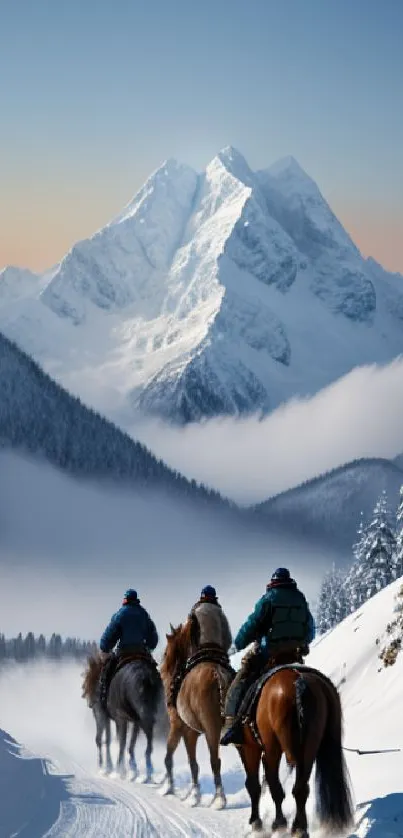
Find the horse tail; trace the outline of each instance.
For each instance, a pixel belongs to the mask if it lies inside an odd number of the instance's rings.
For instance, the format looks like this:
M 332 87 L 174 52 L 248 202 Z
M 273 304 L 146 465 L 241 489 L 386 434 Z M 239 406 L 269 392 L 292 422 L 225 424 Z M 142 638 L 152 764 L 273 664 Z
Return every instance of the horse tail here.
M 219 668 L 214 667 L 213 674 L 214 681 L 216 682 L 218 689 L 220 712 L 222 723 L 225 718 L 225 705 L 226 693 L 228 688 L 228 684 L 226 679 Z
M 324 732 L 318 750 L 316 760 L 316 810 L 320 822 L 332 831 L 340 831 L 350 826 L 353 820 L 353 806 L 350 782 L 342 748 L 342 709 L 339 695 L 334 685 L 326 685 L 327 712 Z
M 157 711 L 158 705 L 163 691 L 162 682 L 158 670 L 148 665 L 144 670 L 142 679 L 139 682 L 139 694 L 144 704 L 147 704 L 153 716 Z
M 219 710 L 222 725 L 225 720 L 225 709 L 227 693 L 232 679 L 232 676 L 227 669 L 218 664 L 213 666 L 212 672 L 213 680 L 216 683 L 217 687 L 219 702 Z

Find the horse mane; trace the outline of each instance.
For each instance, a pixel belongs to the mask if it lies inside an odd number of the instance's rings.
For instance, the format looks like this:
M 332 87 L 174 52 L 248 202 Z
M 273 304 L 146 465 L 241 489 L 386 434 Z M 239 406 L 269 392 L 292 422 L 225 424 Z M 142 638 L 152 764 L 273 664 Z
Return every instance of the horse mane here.
M 166 683 L 172 679 L 176 672 L 178 667 L 182 665 L 186 662 L 191 644 L 192 620 L 188 619 L 185 624 L 179 624 L 176 628 L 171 625 L 171 633 L 166 635 L 167 641 L 167 645 L 163 657 L 160 669 L 162 680 Z
M 87 670 L 83 673 L 82 694 L 82 698 L 86 699 L 89 706 L 93 703 L 103 664 L 103 661 L 98 651 L 87 658 Z

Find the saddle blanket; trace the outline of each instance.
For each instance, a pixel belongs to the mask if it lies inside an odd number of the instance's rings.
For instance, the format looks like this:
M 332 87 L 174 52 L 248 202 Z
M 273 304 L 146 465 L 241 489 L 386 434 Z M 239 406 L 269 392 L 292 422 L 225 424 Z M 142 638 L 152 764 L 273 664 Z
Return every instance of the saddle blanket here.
M 135 652 L 118 655 L 116 667 L 112 675 L 114 675 L 125 666 L 130 663 L 137 662 L 144 662 L 149 664 L 152 668 L 157 668 L 157 664 L 153 657 L 147 652 L 137 651 L 139 652 Z

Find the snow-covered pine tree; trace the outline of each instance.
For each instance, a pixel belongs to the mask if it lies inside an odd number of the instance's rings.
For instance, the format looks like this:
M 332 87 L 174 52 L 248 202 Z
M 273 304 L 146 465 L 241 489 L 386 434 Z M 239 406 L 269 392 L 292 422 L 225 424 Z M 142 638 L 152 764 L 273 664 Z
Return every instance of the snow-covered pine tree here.
M 370 545 L 366 558 L 365 566 L 366 572 L 363 581 L 365 587 L 366 599 L 370 598 L 376 593 L 392 582 L 395 578 L 395 552 L 396 542 L 393 534 L 387 525 L 383 523 L 374 537 Z
M 325 575 L 323 579 L 319 596 L 317 611 L 317 630 L 320 635 L 332 628 L 344 618 L 347 614 L 344 589 L 344 582 L 345 574 L 333 563 L 332 567 Z
M 365 524 L 362 510 L 360 516 L 360 520 L 357 531 L 357 538 L 352 548 L 353 557 L 353 561 L 345 577 L 343 588 L 345 609 L 346 614 L 354 612 L 361 604 L 360 582 L 365 556 L 369 548 L 369 525 Z
M 394 556 L 394 572 L 395 578 L 400 578 L 403 574 L 403 486 L 401 486 L 400 491 L 399 503 L 397 508 L 396 517 L 396 546 Z
M 330 599 L 332 586 L 331 587 L 332 568 L 323 577 L 319 594 L 317 607 L 316 620 L 316 628 L 319 635 L 323 634 L 331 628 L 331 625 L 328 612 L 328 604 Z
M 395 555 L 396 543 L 392 516 L 385 491 L 383 491 L 375 506 L 371 520 L 367 526 L 359 526 L 359 539 L 353 550 L 355 559 L 346 579 L 346 591 L 349 601 L 350 611 L 354 611 L 370 598 L 395 579 Z
M 352 548 L 354 559 L 357 559 L 362 553 L 363 544 L 365 540 L 365 534 L 364 515 L 361 509 L 360 516 L 360 520 L 357 531 L 357 539 Z

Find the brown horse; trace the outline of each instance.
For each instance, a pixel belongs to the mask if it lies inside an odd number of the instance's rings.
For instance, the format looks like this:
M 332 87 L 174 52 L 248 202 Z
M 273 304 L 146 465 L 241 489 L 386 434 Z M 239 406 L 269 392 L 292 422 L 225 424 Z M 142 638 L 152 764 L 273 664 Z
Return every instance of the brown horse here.
M 259 813 L 261 790 L 259 779 L 259 767 L 262 759 L 266 781 L 276 808 L 275 820 L 272 825 L 272 831 L 287 828 L 287 822 L 281 809 L 285 795 L 279 779 L 279 769 L 281 757 L 284 753 L 289 767 L 295 769 L 293 792 L 296 804 L 296 815 L 291 828 L 291 834 L 300 838 L 309 838 L 306 811 L 306 803 L 309 792 L 309 781 L 313 766 L 316 762 L 316 806 L 319 823 L 326 827 L 327 831 L 340 833 L 351 824 L 353 817 L 352 801 L 349 780 L 342 749 L 342 712 L 339 694 L 332 682 L 318 671 L 311 669 L 297 671 L 290 666 L 274 674 L 263 687 L 256 709 L 256 737 L 248 725 L 244 725 L 244 743 L 239 749 L 246 774 L 246 787 L 251 800 L 251 812 L 250 823 L 254 832 L 262 831 L 262 823 Z
M 217 808 L 225 808 L 226 802 L 221 776 L 221 761 L 219 757 L 219 744 L 223 720 L 225 696 L 232 678 L 231 673 L 220 664 L 209 662 L 201 662 L 188 672 L 179 689 L 175 708 L 171 702 L 173 682 L 178 669 L 186 664 L 191 646 L 191 622 L 188 622 L 175 628 L 171 627 L 171 634 L 167 634 L 167 644 L 161 667 L 161 674 L 166 694 L 170 724 L 165 761 L 167 776 L 166 794 L 174 794 L 173 763 L 173 755 L 182 737 L 185 743 L 192 779 L 191 799 L 194 806 L 200 802 L 199 768 L 196 758 L 196 748 L 199 735 L 204 734 L 209 749 L 211 766 L 215 785 L 215 795 L 212 804 Z

